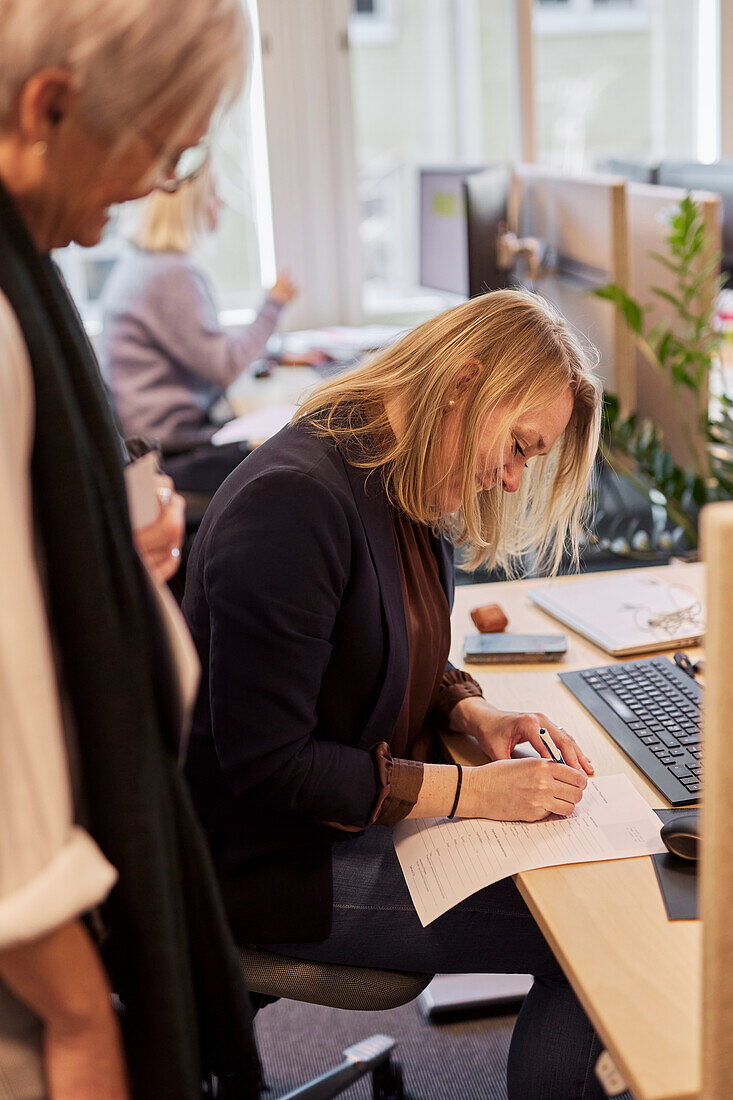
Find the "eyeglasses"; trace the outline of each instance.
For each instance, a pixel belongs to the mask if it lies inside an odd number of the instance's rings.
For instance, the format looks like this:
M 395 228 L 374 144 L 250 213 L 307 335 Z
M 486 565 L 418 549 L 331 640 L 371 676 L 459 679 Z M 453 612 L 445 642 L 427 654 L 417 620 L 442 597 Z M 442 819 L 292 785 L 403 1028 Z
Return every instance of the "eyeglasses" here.
M 174 193 L 185 183 L 190 182 L 197 178 L 204 169 L 210 157 L 210 144 L 205 141 L 186 149 L 176 158 L 171 158 L 163 165 L 162 176 L 162 182 L 156 184 L 157 188 L 168 193 Z
M 150 172 L 155 178 L 154 187 L 167 193 L 174 193 L 185 183 L 192 181 L 200 175 L 209 160 L 211 151 L 209 139 L 200 142 L 183 150 L 180 154 L 164 156 L 165 146 L 140 129 L 137 134 L 144 140 L 158 159 L 156 166 Z

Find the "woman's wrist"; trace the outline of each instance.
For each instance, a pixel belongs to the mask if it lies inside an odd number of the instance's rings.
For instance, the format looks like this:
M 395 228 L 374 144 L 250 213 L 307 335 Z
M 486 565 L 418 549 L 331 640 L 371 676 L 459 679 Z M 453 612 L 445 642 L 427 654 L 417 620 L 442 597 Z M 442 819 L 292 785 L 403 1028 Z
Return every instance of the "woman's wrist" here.
M 482 720 L 486 720 L 487 715 L 498 714 L 498 710 L 490 705 L 486 699 L 480 696 L 469 696 L 459 701 L 451 710 L 449 716 L 449 724 L 452 731 L 474 735 Z
M 440 818 L 449 816 L 455 804 L 454 818 L 468 817 L 491 816 L 490 809 L 494 798 L 491 765 L 475 766 L 463 766 L 458 800 L 455 805 L 458 786 L 458 768 L 453 764 L 424 764 L 423 784 L 417 801 L 407 816 L 409 818 Z
M 468 818 L 485 817 L 491 817 L 490 810 L 492 799 L 490 764 L 485 765 L 463 768 L 463 779 L 459 801 L 455 816 Z
M 417 801 L 407 816 L 411 818 L 446 817 L 450 814 L 455 802 L 458 780 L 458 768 L 451 764 L 433 764 L 425 763 L 423 767 L 423 781 Z M 463 797 L 463 784 L 466 780 L 466 774 L 474 769 L 464 767 L 460 797 L 454 816 L 461 816 L 461 805 Z
M 7 949 L 0 954 L 0 975 L 18 997 L 28 1005 L 55 1034 L 70 1035 L 108 1029 L 116 1026 L 108 978 L 96 948 L 81 920 L 75 919 L 37 939 Z

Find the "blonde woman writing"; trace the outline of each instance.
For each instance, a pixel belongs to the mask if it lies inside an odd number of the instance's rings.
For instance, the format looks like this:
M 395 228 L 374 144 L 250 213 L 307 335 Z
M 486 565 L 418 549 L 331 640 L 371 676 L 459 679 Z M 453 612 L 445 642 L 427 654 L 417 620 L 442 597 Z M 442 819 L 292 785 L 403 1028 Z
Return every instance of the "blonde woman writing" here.
M 147 197 L 139 231 L 110 276 L 104 292 L 103 331 L 99 346 L 101 365 L 125 436 L 153 437 L 167 447 L 178 443 L 208 442 L 221 423 L 212 413 L 227 388 L 251 363 L 265 355 L 267 341 L 274 332 L 284 306 L 296 296 L 296 287 L 286 272 L 280 273 L 252 324 L 236 335 L 222 330 L 210 281 L 189 255 L 199 236 L 217 229 L 221 205 L 208 160 L 193 178 L 172 195 L 159 190 Z
M 503 291 L 475 299 L 427 323 L 359 370 L 324 386 L 303 406 L 296 421 L 246 459 L 212 501 L 192 554 L 183 606 L 205 669 L 186 770 L 209 837 L 230 919 L 239 942 L 269 943 L 282 953 L 353 964 L 428 972 L 531 972 L 537 976 L 515 1028 L 508 1069 L 510 1100 L 566 1100 L 603 1095 L 591 1069 L 599 1047 L 593 1030 L 510 879 L 479 892 L 424 929 L 420 926 L 396 859 L 389 829 L 402 818 L 449 815 L 536 820 L 550 813 L 569 815 L 581 798 L 593 766 L 571 737 L 541 713 L 505 713 L 493 708 L 472 679 L 448 664 L 454 544 L 478 561 L 511 565 L 530 549 L 545 566 L 556 569 L 566 544 L 576 551 L 579 519 L 598 442 L 600 387 L 570 329 L 544 302 L 526 293 Z M 457 768 L 438 762 L 434 730 L 439 720 L 474 735 L 494 762 L 465 770 L 457 802 Z M 537 732 L 547 726 L 568 764 L 543 759 L 510 759 L 514 746 L 527 741 L 547 758 Z

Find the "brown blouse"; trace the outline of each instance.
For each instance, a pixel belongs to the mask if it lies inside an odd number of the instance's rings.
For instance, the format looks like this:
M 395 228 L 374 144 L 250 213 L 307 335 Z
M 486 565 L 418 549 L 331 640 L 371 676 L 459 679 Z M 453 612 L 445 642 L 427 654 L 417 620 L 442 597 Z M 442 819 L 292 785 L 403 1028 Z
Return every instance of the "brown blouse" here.
M 391 826 L 406 817 L 417 801 L 423 778 L 423 762 L 439 761 L 437 733 L 440 724 L 446 725 L 449 711 L 463 698 L 482 695 L 481 688 L 472 677 L 460 670 L 446 670 L 450 641 L 450 612 L 446 595 L 440 582 L 438 565 L 430 540 L 430 530 L 395 511 L 392 517 L 402 586 L 409 650 L 409 677 L 402 706 L 389 747 L 384 742 L 376 750 L 382 789 L 375 806 L 373 819 L 375 823 Z
M 400 572 L 409 650 L 409 674 L 403 702 L 394 730 L 391 745 L 381 741 L 372 750 L 380 786 L 368 824 L 394 825 L 408 815 L 417 801 L 423 781 L 423 762 L 439 762 L 437 730 L 447 726 L 449 712 L 461 699 L 483 695 L 479 684 L 465 671 L 446 668 L 450 644 L 450 612 L 446 595 L 440 581 L 437 561 L 430 540 L 430 530 L 394 510 L 393 526 Z M 324 820 L 325 825 L 343 832 L 354 833 L 362 831 L 360 827 Z

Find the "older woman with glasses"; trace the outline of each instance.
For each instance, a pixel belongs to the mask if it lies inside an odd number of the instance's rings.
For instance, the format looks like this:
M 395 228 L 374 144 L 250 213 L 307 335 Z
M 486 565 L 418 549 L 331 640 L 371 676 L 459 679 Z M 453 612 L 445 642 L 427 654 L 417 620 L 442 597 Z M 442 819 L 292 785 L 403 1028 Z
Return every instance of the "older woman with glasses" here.
M 164 591 L 155 587 L 134 551 L 122 474 L 125 452 L 113 425 L 91 348 L 49 253 L 71 242 L 93 246 L 102 235 L 110 206 L 180 181 L 221 97 L 232 98 L 242 83 L 247 32 L 238 0 L 0 0 L 0 510 L 3 526 L 0 608 L 0 1093 L 18 1100 L 167 1100 L 196 1100 L 219 1080 L 219 1096 L 255 1096 L 258 1076 L 246 997 L 205 852 L 176 764 L 177 743 L 198 674 L 190 642 Z M 113 1004 L 113 991 L 123 1007 L 124 1035 Z

